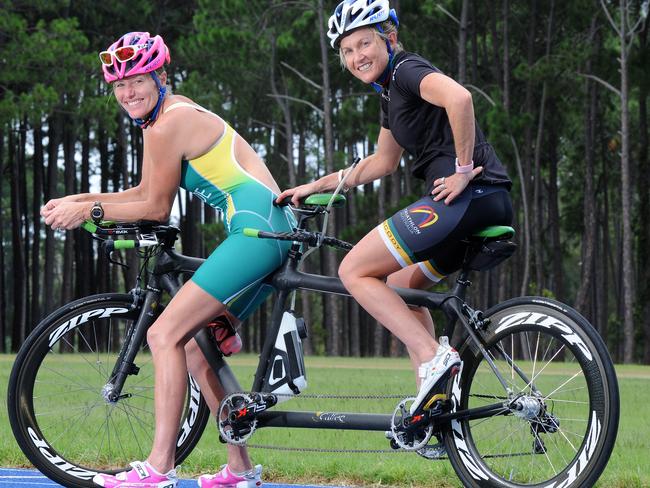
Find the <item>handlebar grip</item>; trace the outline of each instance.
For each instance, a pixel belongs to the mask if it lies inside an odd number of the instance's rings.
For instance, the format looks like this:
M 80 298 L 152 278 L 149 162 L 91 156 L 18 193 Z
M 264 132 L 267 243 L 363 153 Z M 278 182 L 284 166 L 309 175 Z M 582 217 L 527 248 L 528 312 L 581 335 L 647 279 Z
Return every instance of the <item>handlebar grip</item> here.
M 292 195 L 289 195 L 285 197 L 280 201 L 279 202 L 276 200 L 273 201 L 275 206 L 280 206 L 278 207 L 287 206 L 291 204 Z
M 90 233 L 95 233 L 97 230 L 97 226 L 94 222 L 90 220 L 86 220 L 81 224 L 81 228 L 85 230 Z
M 259 237 L 260 230 L 251 228 L 244 228 L 243 231 L 244 236 L 249 237 L 259 238 L 260 236 Z
M 137 247 L 136 245 L 136 241 L 134 240 L 116 240 L 118 241 L 114 241 L 114 248 L 115 250 L 126 249 L 133 249 Z
M 116 250 L 129 249 L 133 249 L 137 247 L 137 242 L 134 240 L 119 240 L 107 239 L 101 243 L 102 246 L 107 253 L 111 253 Z

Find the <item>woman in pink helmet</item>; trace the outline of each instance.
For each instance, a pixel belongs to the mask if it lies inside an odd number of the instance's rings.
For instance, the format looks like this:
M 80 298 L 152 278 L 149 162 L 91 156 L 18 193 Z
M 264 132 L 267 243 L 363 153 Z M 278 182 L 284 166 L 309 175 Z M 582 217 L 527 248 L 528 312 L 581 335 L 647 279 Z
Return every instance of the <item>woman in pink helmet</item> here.
M 224 120 L 181 95 L 173 95 L 167 91 L 165 66 L 170 60 L 169 50 L 161 37 L 142 32 L 132 32 L 125 35 L 100 54 L 105 80 L 111 84 L 116 101 L 142 129 L 144 142 L 142 179 L 136 187 L 117 193 L 79 194 L 48 201 L 41 211 L 46 223 L 54 228 L 73 229 L 87 219 L 122 221 L 152 220 L 167 221 L 179 185 L 222 213 L 228 235 L 172 300 L 148 332 L 147 341 L 152 352 L 155 371 L 155 434 L 151 453 L 146 461 L 132 463 L 133 469 L 113 476 L 99 474 L 93 479 L 97 485 L 112 488 L 131 486 L 172 488 L 177 484 L 174 460 L 175 447 L 186 390 L 186 373 L 188 369 L 199 383 L 205 399 L 213 414 L 217 413 L 223 391 L 192 336 L 216 316 L 231 327 L 251 314 L 271 290 L 261 280 L 281 264 L 286 257 L 288 244 L 247 238 L 242 234 L 243 227 L 252 226 L 274 232 L 290 231 L 294 222 L 291 212 L 272 205 L 280 190 L 260 157 Z M 228 462 L 218 474 L 200 476 L 198 486 L 211 488 L 221 486 L 248 488 L 261 486 L 261 466 L 252 466 L 245 447 L 228 445 Z M 229 279 L 215 280 L 216 273 Z

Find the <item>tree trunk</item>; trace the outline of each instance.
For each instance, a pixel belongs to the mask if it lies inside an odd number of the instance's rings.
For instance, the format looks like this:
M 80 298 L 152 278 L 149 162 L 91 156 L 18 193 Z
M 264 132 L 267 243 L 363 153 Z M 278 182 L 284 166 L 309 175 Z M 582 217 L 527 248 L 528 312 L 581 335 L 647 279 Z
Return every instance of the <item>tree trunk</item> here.
M 624 363 L 632 363 L 635 355 L 634 304 L 634 288 L 635 276 L 632 261 L 632 208 L 631 194 L 633 190 L 631 186 L 630 165 L 629 159 L 630 151 L 628 57 L 627 37 L 630 33 L 627 22 L 630 6 L 627 0 L 620 0 L 620 35 L 621 53 L 620 58 L 621 90 L 621 136 L 622 140 L 621 153 L 621 189 L 622 219 L 622 275 L 624 350 Z
M 109 143 L 106 128 L 100 119 L 98 130 L 97 128 L 98 138 L 97 142 L 100 156 L 100 193 L 108 192 L 108 182 L 110 178 L 110 167 L 108 143 Z M 96 292 L 105 292 L 109 291 L 110 285 L 110 265 L 104 253 L 98 251 L 97 255 L 96 288 Z
M 512 141 L 517 161 L 518 175 L 521 187 L 520 197 L 522 201 L 523 212 L 524 234 L 523 277 L 519 293 L 524 295 L 529 293 L 530 256 L 531 228 L 531 215 L 527 189 L 531 187 L 532 180 L 531 176 L 533 140 L 531 123 L 527 123 L 523 131 L 524 136 L 523 152 L 520 159 L 514 137 Z M 531 0 L 529 22 L 527 34 L 527 64 L 530 70 L 535 62 L 536 33 L 537 23 L 537 0 Z M 535 96 L 532 77 L 529 77 L 526 82 L 524 108 L 525 113 L 530 114 L 534 113 L 533 105 Z
M 93 293 L 92 283 L 95 281 L 95 275 L 93 263 L 93 255 L 92 238 L 87 232 L 80 232 L 76 241 L 76 256 L 77 268 L 76 272 L 77 278 L 77 283 L 76 292 L 77 296 L 86 296 Z M 84 119 L 82 127 L 81 154 L 81 170 L 80 193 L 88 193 L 90 190 L 90 128 L 88 120 Z
M 31 279 L 32 283 L 31 302 L 31 314 L 32 320 L 28 325 L 29 333 L 32 327 L 40 321 L 41 317 L 40 299 L 41 293 L 40 283 L 42 270 L 40 249 L 41 245 L 41 224 L 40 209 L 43 203 L 43 180 L 44 168 L 43 135 L 40 115 L 37 115 L 34 121 L 33 140 L 34 145 L 32 203 L 33 224 L 31 256 Z
M 349 299 L 345 302 L 347 303 L 348 316 L 346 321 L 349 325 L 349 344 L 350 342 L 349 352 L 351 356 L 357 357 L 361 356 L 361 335 L 359 315 L 359 306 L 357 301 L 353 299 Z M 356 228 L 359 222 L 359 218 L 357 206 L 357 188 L 352 188 L 348 195 L 347 209 L 348 213 L 348 225 L 352 228 Z M 351 142 L 346 149 L 349 155 L 355 155 L 354 146 Z
M 590 296 L 589 292 L 592 288 L 595 264 L 595 251 L 597 235 L 596 208 L 596 196 L 594 190 L 594 178 L 596 135 L 596 120 L 597 88 L 593 80 L 587 79 L 586 83 L 587 101 L 588 102 L 585 119 L 585 152 L 584 175 L 583 224 L 584 225 L 581 256 L 581 278 L 574 307 L 589 319 L 596 316 L 586 312 L 590 309 L 587 302 Z M 597 17 L 593 16 L 591 23 L 589 38 L 589 45 L 593 45 L 595 41 L 597 22 Z M 587 60 L 586 69 L 586 74 L 592 74 L 592 61 L 591 57 Z
M 24 322 L 22 328 L 26 338 L 31 320 L 31 307 L 28 301 L 30 295 L 30 288 L 29 259 L 31 254 L 30 241 L 31 228 L 30 223 L 29 209 L 27 201 L 28 190 L 27 189 L 27 159 L 26 155 L 27 147 L 27 121 L 25 117 L 20 121 L 19 132 L 19 159 L 20 163 L 19 180 L 20 207 L 19 214 L 22 215 L 22 226 L 21 233 L 23 237 L 24 281 L 25 307 Z
M 602 176 L 601 191 L 597 193 L 603 196 L 602 217 L 598 220 L 601 224 L 601 230 L 602 244 L 601 257 L 598 261 L 601 263 L 600 272 L 599 289 L 601 293 L 600 301 L 598 301 L 601 306 L 599 316 L 599 321 L 601 325 L 601 333 L 605 338 L 609 339 L 610 296 L 616 297 L 619 292 L 615 289 L 618 283 L 609 275 L 609 266 L 611 259 L 612 249 L 610 236 L 612 223 L 610 220 L 610 190 L 608 186 L 609 178 L 609 168 L 606 157 L 601 157 L 603 167 Z M 618 360 L 618 353 L 614 350 L 615 357 L 614 361 Z
M 509 4 L 509 0 L 503 0 L 503 57 L 503 102 L 507 113 L 510 109 L 510 73 L 509 60 L 510 56 L 509 49 L 509 12 L 510 8 Z
M 74 243 L 75 231 L 67 230 L 65 236 L 61 289 L 61 303 L 68 303 L 73 300 L 74 280 Z M 73 138 L 74 128 L 74 124 L 72 120 L 68 119 L 65 125 L 64 140 L 64 179 L 65 195 L 75 194 L 75 175 L 76 171 L 74 158 L 75 150 L 75 142 Z
M 272 34 L 271 41 L 270 79 L 271 92 L 283 115 L 283 129 L 282 134 L 285 140 L 285 146 L 284 157 L 286 164 L 289 188 L 296 187 L 296 180 L 295 169 L 293 159 L 293 125 L 289 102 L 286 98 L 282 98 L 277 87 L 276 76 L 276 67 L 277 63 L 276 48 L 277 40 L 275 34 Z M 284 95 L 286 95 L 286 86 L 285 91 Z
M 328 64 L 329 49 L 327 43 L 325 28 L 323 0 L 318 0 L 318 22 L 320 45 L 322 77 L 322 89 L 324 136 L 324 141 L 326 172 L 331 174 L 334 170 L 334 155 L 330 78 Z M 327 354 L 335 356 L 340 355 L 341 335 L 341 322 L 339 306 L 340 301 L 334 294 L 325 294 L 325 307 L 327 311 L 324 317 L 325 326 L 327 333 Z M 337 276 L 337 262 L 336 255 L 329 250 L 325 255 L 325 273 L 330 276 Z M 336 228 L 335 216 L 332 212 L 329 221 L 330 228 Z
M 534 178 L 533 201 L 533 210 L 534 222 L 532 231 L 535 265 L 535 278 L 538 294 L 546 286 L 544 282 L 545 271 L 543 264 L 545 260 L 543 254 L 542 230 L 544 226 L 545 219 L 543 213 L 542 190 L 542 179 L 541 162 L 543 142 L 544 126 L 546 114 L 546 104 L 548 89 L 548 81 L 544 80 L 542 86 L 542 92 L 540 101 L 538 123 L 534 154 Z M 553 28 L 554 12 L 554 0 L 552 0 L 548 20 L 545 55 L 546 58 L 550 57 Z
M 471 80 L 468 80 L 472 83 L 478 83 L 478 66 L 479 60 L 477 28 L 476 2 L 471 2 L 471 19 L 469 23 L 470 25 L 471 47 L 471 53 L 472 57 L 471 62 Z
M 12 277 L 14 294 L 13 299 L 14 310 L 12 325 L 11 350 L 15 353 L 23 343 L 25 336 L 26 302 L 26 267 L 23 243 L 21 205 L 20 183 L 21 177 L 21 172 L 24 168 L 24 156 L 20 157 L 21 150 L 16 154 L 16 142 L 13 132 L 15 128 L 11 127 L 8 146 L 9 164 L 10 170 L 9 179 L 11 187 L 11 210 L 12 232 Z
M 467 84 L 467 30 L 468 20 L 469 0 L 463 0 L 462 2 L 459 29 L 458 61 L 458 82 L 462 85 Z
M 0 353 L 6 353 L 6 320 L 7 316 L 6 297 L 6 284 L 5 273 L 0 273 Z M 4 130 L 4 126 L 0 123 L 0 202 L 3 201 L 5 174 L 6 174 L 4 160 L 4 145 L 5 139 Z M 5 254 L 4 239 L 4 213 L 0 211 L 0 270 L 5 270 L 5 262 L 4 258 Z
M 639 283 L 638 302 L 641 306 L 640 315 L 642 321 L 643 341 L 643 364 L 650 364 L 650 191 L 650 174 L 647 170 L 649 162 L 649 136 L 647 102 L 648 96 L 648 88 L 646 84 L 639 84 L 639 139 L 638 176 L 639 214 L 638 269 L 640 270 Z M 640 48 L 642 52 L 647 52 L 648 47 L 647 38 L 650 25 L 646 20 L 644 28 L 640 34 Z
M 57 198 L 58 160 L 58 152 L 61 139 L 62 127 L 62 119 L 60 113 L 56 113 L 48 119 L 48 162 L 45 201 L 55 198 Z M 55 295 L 54 284 L 55 273 L 57 268 L 56 263 L 56 239 L 51 227 L 46 225 L 44 280 L 44 314 L 50 313 L 55 307 L 55 303 L 54 299 Z
M 491 33 L 492 43 L 491 41 L 492 53 L 492 59 L 491 63 L 493 74 L 493 78 L 496 82 L 498 86 L 503 86 L 503 75 L 500 68 L 502 64 L 500 56 L 500 45 L 498 36 L 497 21 L 497 10 L 492 8 L 488 8 Z
M 557 116 L 557 111 L 555 101 L 552 97 L 549 101 L 549 132 L 548 143 L 549 151 L 548 155 L 549 173 L 548 191 L 547 192 L 550 229 L 551 247 L 551 255 L 556 257 L 551 260 L 552 276 L 551 289 L 560 301 L 566 301 L 565 293 L 563 267 L 562 251 L 560 231 L 561 227 L 558 184 L 559 180 L 558 171 L 558 148 L 560 145 L 558 129 L 560 123 L 553 123 Z

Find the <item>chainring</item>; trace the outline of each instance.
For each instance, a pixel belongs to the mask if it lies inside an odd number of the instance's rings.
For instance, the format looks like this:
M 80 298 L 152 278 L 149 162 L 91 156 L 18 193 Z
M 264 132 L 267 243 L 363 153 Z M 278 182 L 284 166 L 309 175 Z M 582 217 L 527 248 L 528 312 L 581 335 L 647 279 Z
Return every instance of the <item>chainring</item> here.
M 408 425 L 413 418 L 410 414 L 409 408 L 411 403 L 415 401 L 416 397 L 407 397 L 400 401 L 396 407 L 391 418 L 391 433 L 393 442 L 402 449 L 409 451 L 418 451 L 427 445 L 433 434 L 433 426 L 430 422 L 425 427 L 415 428 Z
M 221 437 L 226 443 L 240 446 L 245 445 L 255 431 L 257 424 L 257 419 L 241 419 L 241 412 L 245 412 L 247 404 L 254 402 L 249 394 L 239 393 L 234 393 L 227 396 L 221 401 L 217 418 L 217 423 Z

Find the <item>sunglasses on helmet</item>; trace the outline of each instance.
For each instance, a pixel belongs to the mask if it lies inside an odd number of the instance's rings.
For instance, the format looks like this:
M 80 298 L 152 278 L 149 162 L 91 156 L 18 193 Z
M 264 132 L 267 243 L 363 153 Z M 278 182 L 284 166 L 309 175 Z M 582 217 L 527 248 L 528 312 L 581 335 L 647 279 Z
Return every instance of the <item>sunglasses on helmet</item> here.
M 123 46 L 118 48 L 113 51 L 103 51 L 99 53 L 99 57 L 102 63 L 107 66 L 111 66 L 113 63 L 113 57 L 119 62 L 123 63 L 132 60 L 140 50 L 146 48 L 147 44 L 141 44 L 139 45 L 133 45 Z

